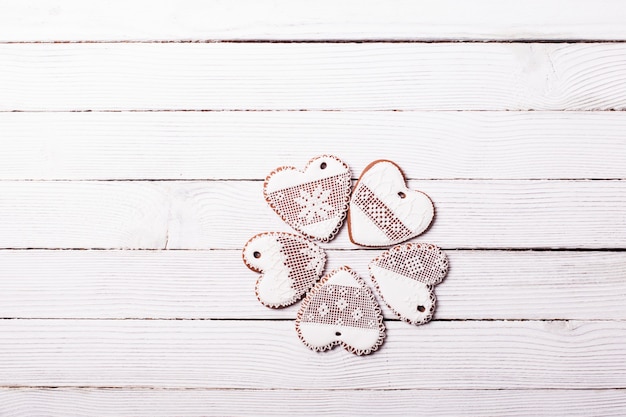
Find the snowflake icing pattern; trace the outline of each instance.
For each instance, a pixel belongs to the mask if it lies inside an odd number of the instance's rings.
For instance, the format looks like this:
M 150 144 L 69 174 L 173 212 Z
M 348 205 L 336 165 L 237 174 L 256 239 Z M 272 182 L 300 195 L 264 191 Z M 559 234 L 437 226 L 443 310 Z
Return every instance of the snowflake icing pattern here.
M 331 194 L 331 190 L 324 191 L 321 186 L 318 186 L 311 194 L 304 190 L 300 190 L 300 197 L 293 200 L 304 208 L 302 210 L 297 217 L 301 218 L 306 218 L 306 222 L 313 222 L 314 218 L 317 216 L 323 219 L 328 219 L 334 209 L 327 201 Z

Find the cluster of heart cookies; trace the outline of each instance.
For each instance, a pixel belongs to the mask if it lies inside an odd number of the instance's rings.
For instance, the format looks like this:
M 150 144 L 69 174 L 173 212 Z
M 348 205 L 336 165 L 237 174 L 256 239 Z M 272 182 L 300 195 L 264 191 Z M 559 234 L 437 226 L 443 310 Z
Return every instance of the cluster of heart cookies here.
M 425 243 L 398 244 L 421 234 L 428 228 L 434 218 L 434 207 L 427 194 L 407 188 L 403 173 L 395 163 L 385 160 L 374 161 L 365 168 L 353 189 L 349 166 L 335 156 L 325 155 L 311 159 L 302 172 L 293 167 L 279 167 L 269 174 L 264 183 L 264 195 L 268 204 L 288 224 L 300 233 L 268 232 L 254 235 L 243 248 L 243 260 L 247 267 L 262 274 L 257 281 L 255 290 L 258 300 L 267 307 L 280 308 L 294 304 L 306 295 L 297 314 L 296 331 L 303 344 L 316 351 L 323 351 L 338 345 L 357 355 L 368 354 L 378 349 L 386 336 L 381 309 L 374 295 L 363 279 L 346 265 L 322 276 L 326 262 L 326 252 L 314 241 L 327 242 L 335 237 L 347 216 L 349 238 L 355 244 L 368 247 L 383 247 L 395 245 L 370 262 L 369 272 L 376 291 L 397 317 L 416 326 L 431 320 L 435 307 L 434 286 L 444 278 L 448 269 L 447 256 L 437 246 Z

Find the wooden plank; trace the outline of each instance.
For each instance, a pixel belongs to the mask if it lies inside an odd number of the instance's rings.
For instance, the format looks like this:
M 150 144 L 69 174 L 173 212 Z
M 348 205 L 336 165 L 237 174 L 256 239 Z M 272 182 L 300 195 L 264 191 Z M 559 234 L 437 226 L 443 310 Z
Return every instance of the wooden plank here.
M 576 322 L 508 322 L 492 321 L 434 322 L 418 327 L 399 322 L 389 322 L 386 342 L 379 351 L 367 357 L 359 357 L 339 348 L 319 355 L 305 347 L 296 336 L 293 321 L 54 320 L 1 320 L 0 325 L 0 349 L 4 358 L 0 363 L 0 386 L 36 386 L 125 387 L 129 386 L 229 388 L 328 389 L 372 388 L 387 389 L 410 389 L 593 388 L 623 388 L 626 383 L 626 321 Z
M 257 275 L 244 267 L 239 250 L 221 251 L 32 251 L 0 251 L 0 317 L 9 318 L 125 319 L 130 318 L 174 319 L 294 319 L 300 304 L 285 309 L 271 310 L 263 307 L 254 296 L 254 285 Z M 434 320 L 483 319 L 575 319 L 626 320 L 626 252 L 612 252 L 448 251 L 452 270 L 436 290 L 438 305 Z M 350 266 L 369 282 L 368 262 L 382 251 L 332 251 L 328 252 L 327 272 L 344 264 Z M 381 302 L 385 318 L 396 317 Z
M 26 248 L 32 247 L 81 248 L 103 247 L 146 248 L 162 248 L 166 246 L 168 234 L 169 211 L 173 189 L 167 184 L 156 182 L 48 182 L 18 182 L 0 182 L 0 212 L 2 217 L 0 224 L 2 246 Z
M 0 8 L 0 41 L 164 40 L 273 39 L 279 40 L 388 39 L 423 40 L 460 39 L 472 40 L 543 39 L 626 39 L 624 24 L 626 13 L 620 0 L 605 0 L 596 4 L 580 0 L 570 0 L 566 5 L 556 0 L 531 0 L 520 3 L 503 3 L 491 0 L 474 0 L 470 2 L 455 0 L 443 0 L 438 2 L 401 0 L 382 3 L 372 0 L 361 1 L 351 0 L 339 2 L 328 0 L 321 0 L 312 5 L 295 4 L 286 0 L 275 0 L 271 2 L 256 2 L 252 0 L 237 0 L 226 3 L 216 1 L 182 0 L 173 5 L 145 0 L 129 2 L 113 0 L 103 4 L 88 5 L 74 0 L 62 0 L 50 5 L 44 1 L 3 2 Z
M 340 155 L 357 173 L 375 157 L 395 160 L 403 169 L 407 178 L 495 178 L 502 179 L 581 178 L 626 178 L 626 141 L 622 132 L 626 131 L 626 113 L 622 112 L 115 112 L 19 113 L 0 113 L 0 136 L 6 139 L 0 154 L 0 179 L 262 179 L 275 167 L 286 165 L 304 166 L 311 157 L 326 153 Z
M 626 43 L 571 44 L 424 43 L 333 43 L 329 44 L 289 43 L 206 43 L 96 44 L 0 44 L 0 111 L 127 110 L 500 110 L 626 110 Z
M 474 416 L 526 416 L 530 415 L 569 416 L 582 416 L 597 415 L 622 417 L 626 404 L 626 392 L 622 390 L 378 390 L 335 391 L 331 390 L 166 390 L 144 389 L 2 389 L 0 393 L 0 414 L 6 417 L 48 417 L 52 416 L 77 417 L 116 417 L 122 415 L 154 417 L 168 417 L 174 415 L 182 417 L 219 416 L 231 415 L 244 416 L 336 416 L 357 415 L 380 416 L 402 416 L 413 415 L 417 412 L 430 416 L 449 416 L 453 415 Z
M 292 230 L 268 207 L 262 196 L 262 181 L 111 182 L 74 182 L 0 181 L 0 248 L 64 248 L 239 249 L 253 234 L 267 230 L 286 231 Z M 626 181 L 454 181 L 409 181 L 409 187 L 425 191 L 434 201 L 437 212 L 432 227 L 418 239 L 432 242 L 444 248 L 586 248 L 605 249 L 626 247 L 626 217 L 622 214 L 626 202 Z M 336 239 L 326 246 L 334 248 L 358 248 L 349 242 L 345 226 Z

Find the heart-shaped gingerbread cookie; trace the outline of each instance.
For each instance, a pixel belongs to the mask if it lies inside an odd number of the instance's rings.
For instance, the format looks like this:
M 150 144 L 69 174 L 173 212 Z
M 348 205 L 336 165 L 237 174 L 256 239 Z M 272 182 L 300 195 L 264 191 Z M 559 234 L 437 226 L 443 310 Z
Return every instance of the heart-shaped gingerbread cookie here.
M 423 324 L 431 320 L 435 309 L 436 298 L 434 292 L 434 286 L 444 278 L 448 270 L 448 259 L 445 253 L 435 245 L 424 243 L 410 243 L 396 246 L 386 251 L 370 262 L 369 267 L 371 277 L 377 291 L 383 300 L 398 317 L 407 322 L 416 325 Z
M 383 317 L 379 306 L 371 291 L 360 277 L 346 265 L 327 274 L 317 283 L 304 300 L 297 315 L 296 328 L 299 337 L 306 346 L 316 351 L 324 351 L 340 344 L 347 350 L 358 355 L 368 354 L 378 349 L 385 337 L 385 327 L 383 323 Z
M 405 241 L 422 233 L 428 228 L 434 217 L 434 207 L 429 197 L 421 191 L 407 189 L 402 171 L 395 163 L 385 160 L 378 160 L 367 166 L 360 177 L 355 187 L 350 203 L 350 210 L 348 216 L 348 228 L 350 239 L 353 243 L 363 246 L 377 247 L 393 245 Z
M 285 307 L 296 302 L 315 284 L 322 274 L 326 259 L 325 253 L 319 246 L 303 237 L 283 232 L 269 232 L 256 235 L 247 242 L 242 253 L 244 262 L 252 271 L 264 273 L 257 280 L 255 291 L 258 299 L 263 305 L 273 308 Z
M 278 168 L 268 175 L 264 184 L 264 195 L 266 200 L 278 215 L 292 227 L 310 238 L 325 242 L 331 240 L 339 230 L 347 213 L 351 187 L 351 171 L 345 163 L 335 156 L 325 155 L 311 159 L 302 172 L 293 167 L 282 167 Z

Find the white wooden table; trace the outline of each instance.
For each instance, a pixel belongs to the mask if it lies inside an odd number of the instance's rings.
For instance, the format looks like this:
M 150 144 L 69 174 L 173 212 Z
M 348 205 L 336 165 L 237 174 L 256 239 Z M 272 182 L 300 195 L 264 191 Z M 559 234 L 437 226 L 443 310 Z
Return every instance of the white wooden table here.
M 91 2 L 6 0 L 0 8 L 0 416 L 400 415 L 441 416 L 452 415 L 626 415 L 626 5 L 619 0 L 435 1 L 264 1 Z M 262 178 L 280 164 L 303 166 L 309 158 L 322 153 L 337 154 L 350 164 L 356 177 L 373 159 L 393 159 L 405 170 L 412 186 L 430 194 L 438 211 L 433 227 L 416 240 L 435 243 L 448 251 L 452 271 L 437 289 L 439 303 L 434 321 L 418 328 L 387 318 L 388 335 L 382 350 L 363 358 L 338 349 L 320 355 L 310 351 L 296 338 L 293 322 L 298 306 L 276 311 L 262 307 L 253 296 L 255 276 L 240 261 L 241 246 L 256 232 L 288 229 L 262 200 Z M 330 269 L 347 263 L 367 278 L 367 262 L 381 251 L 360 249 L 349 243 L 345 229 L 328 245 Z

